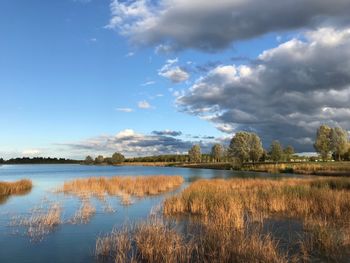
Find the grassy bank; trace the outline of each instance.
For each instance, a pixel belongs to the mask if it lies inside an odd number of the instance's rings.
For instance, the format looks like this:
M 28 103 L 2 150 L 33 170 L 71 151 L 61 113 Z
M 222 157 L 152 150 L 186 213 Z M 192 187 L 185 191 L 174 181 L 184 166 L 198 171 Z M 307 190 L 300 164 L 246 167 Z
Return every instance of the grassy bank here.
M 285 162 L 281 163 L 245 163 L 241 168 L 241 170 L 246 171 L 262 172 L 273 173 L 290 173 L 310 175 L 337 176 L 350 176 L 350 162 Z M 180 167 L 191 168 L 208 169 L 229 170 L 233 169 L 232 163 L 227 162 L 223 163 L 190 163 L 174 164 L 171 166 Z
M 313 175 L 346 176 L 350 176 L 350 162 L 306 162 L 296 163 L 290 162 L 288 163 L 277 163 L 279 164 L 270 163 L 245 164 L 242 168 L 243 170 L 252 171 L 262 172 L 277 173 L 291 173 Z
M 283 179 L 277 180 L 265 179 L 200 180 L 193 183 L 186 189 L 174 196 L 166 199 L 163 206 L 163 213 L 168 220 L 153 218 L 146 222 L 116 230 L 110 234 L 99 238 L 96 243 L 96 255 L 101 259 L 109 258 L 117 262 L 347 262 L 350 255 L 350 178 L 319 178 L 317 179 Z M 277 236 L 273 230 L 266 228 L 266 223 L 273 218 L 280 222 L 291 220 L 301 224 L 298 235 L 291 231 L 290 226 L 283 230 L 287 237 L 283 238 Z

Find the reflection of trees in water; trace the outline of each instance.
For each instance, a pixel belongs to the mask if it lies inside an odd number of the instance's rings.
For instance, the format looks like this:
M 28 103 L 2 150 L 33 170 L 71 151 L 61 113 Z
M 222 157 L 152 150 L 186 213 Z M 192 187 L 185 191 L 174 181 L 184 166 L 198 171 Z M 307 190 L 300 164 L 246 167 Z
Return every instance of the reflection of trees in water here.
M 20 192 L 15 193 L 17 194 L 5 195 L 0 195 L 0 205 L 2 205 L 6 203 L 10 198 L 10 197 L 17 196 L 23 196 L 29 194 L 31 191 L 31 189 L 26 189 L 28 190 L 24 190 Z

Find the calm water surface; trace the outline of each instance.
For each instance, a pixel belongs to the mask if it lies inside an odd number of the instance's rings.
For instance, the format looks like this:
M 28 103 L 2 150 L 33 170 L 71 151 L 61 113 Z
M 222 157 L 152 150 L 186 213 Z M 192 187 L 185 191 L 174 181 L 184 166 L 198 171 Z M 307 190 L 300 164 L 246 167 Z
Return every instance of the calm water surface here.
M 79 224 L 75 225 L 64 223 L 57 228 L 40 242 L 34 242 L 24 234 L 24 230 L 17 227 L 10 226 L 11 219 L 17 216 L 28 216 L 34 207 L 45 206 L 50 202 L 57 201 L 61 203 L 63 208 L 63 221 L 66 221 L 73 216 L 75 212 L 80 206 L 79 200 L 74 197 L 69 197 L 53 193 L 52 190 L 62 185 L 64 181 L 79 178 L 95 176 L 136 176 L 159 175 L 182 175 L 186 181 L 182 188 L 187 186 L 189 182 L 201 178 L 225 178 L 248 175 L 253 173 L 229 171 L 164 167 L 126 167 L 70 165 L 2 165 L 0 169 L 0 181 L 14 181 L 24 178 L 31 179 L 34 185 L 32 190 L 29 194 L 22 196 L 14 196 L 0 203 L 0 263 L 49 262 L 96 262 L 93 252 L 97 236 L 110 232 L 115 227 L 119 227 L 126 224 L 147 218 L 152 208 L 160 204 L 165 197 L 173 192 L 154 197 L 149 197 L 142 199 L 133 199 L 134 203 L 127 208 L 120 205 L 118 198 L 114 197 L 108 199 L 109 204 L 115 209 L 116 213 L 105 213 L 101 201 L 93 200 L 96 210 L 96 215 L 86 224 Z M 267 176 L 263 172 L 256 176 Z

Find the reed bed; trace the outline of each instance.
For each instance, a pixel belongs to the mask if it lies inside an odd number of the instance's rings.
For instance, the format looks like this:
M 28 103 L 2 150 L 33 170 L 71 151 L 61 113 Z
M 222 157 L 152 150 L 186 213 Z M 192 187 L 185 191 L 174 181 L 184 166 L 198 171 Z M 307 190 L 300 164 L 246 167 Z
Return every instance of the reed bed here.
M 26 228 L 26 233 L 32 240 L 37 241 L 41 241 L 44 237 L 46 235 L 50 233 L 62 222 L 61 217 L 62 209 L 60 203 L 53 203 L 46 211 L 42 208 L 33 209 L 30 217 L 26 217 L 22 218 L 14 219 L 12 223 L 13 226 L 22 226 Z
M 107 195 L 114 196 L 120 196 L 123 204 L 127 205 L 131 204 L 131 196 L 142 197 L 146 196 L 157 195 L 174 189 L 180 186 L 184 181 L 181 176 L 142 176 L 129 177 L 118 176 L 114 177 L 94 177 L 83 179 L 78 179 L 64 183 L 64 186 L 57 190 L 66 194 L 71 194 L 79 196 L 83 198 L 92 197 L 96 197 L 102 199 Z
M 81 205 L 77 212 L 76 212 L 74 216 L 70 221 L 73 224 L 85 224 L 89 222 L 92 217 L 96 212 L 96 208 L 92 205 L 89 199 L 85 200 L 83 200 Z
M 16 194 L 20 194 L 25 193 L 31 190 L 32 188 L 32 182 L 31 180 L 23 179 L 22 180 L 15 182 L 0 182 L 0 196 L 6 196 Z
M 290 162 L 288 163 L 277 163 L 279 164 L 269 163 L 245 164 L 243 168 L 245 170 L 262 172 L 277 173 L 292 173 L 301 174 L 322 175 L 328 175 L 333 176 L 331 175 L 350 176 L 350 162 L 304 162 L 300 163 L 296 162 Z
M 350 244 L 349 240 L 350 226 L 350 192 L 347 187 L 350 179 L 330 179 L 294 179 L 272 180 L 255 179 L 209 180 L 196 181 L 181 193 L 165 200 L 163 213 L 167 216 L 188 216 L 192 219 L 197 219 L 208 228 L 212 226 L 226 228 L 232 230 L 244 232 L 247 226 L 258 223 L 262 226 L 265 219 L 274 217 L 295 218 L 303 222 L 305 233 L 305 237 L 297 241 L 301 247 L 299 255 L 294 256 L 297 261 L 303 259 L 307 261 L 312 259 L 342 262 L 350 255 Z M 216 242 L 220 242 L 222 236 L 218 234 Z
M 286 262 L 286 256 L 277 252 L 277 244 L 272 240 L 270 236 L 261 234 L 256 232 L 252 233 L 248 231 L 227 231 L 230 229 L 223 229 L 214 225 L 193 229 L 185 234 L 178 231 L 175 226 L 160 219 L 153 219 L 146 222 L 133 226 L 125 227 L 120 230 L 114 230 L 112 233 L 97 239 L 95 252 L 98 259 L 103 261 L 108 260 L 112 260 L 117 263 L 126 262 L 152 262 L 156 263 L 165 262 L 234 262 Z

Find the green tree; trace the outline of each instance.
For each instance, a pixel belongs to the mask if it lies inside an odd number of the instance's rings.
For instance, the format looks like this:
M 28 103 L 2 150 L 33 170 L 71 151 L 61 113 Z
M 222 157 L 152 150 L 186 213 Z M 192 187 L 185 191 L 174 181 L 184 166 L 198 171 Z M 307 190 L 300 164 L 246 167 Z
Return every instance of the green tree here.
M 288 146 L 283 150 L 285 157 L 287 161 L 290 161 L 292 156 L 295 152 L 293 147 L 289 145 L 290 146 Z
M 336 128 L 331 129 L 330 138 L 330 147 L 336 159 L 339 161 L 341 160 L 341 156 L 346 153 L 348 144 L 348 136 L 347 132 L 343 129 L 339 127 L 334 127 Z
M 116 152 L 116 153 L 113 154 L 111 158 L 111 163 L 114 165 L 116 165 L 124 162 L 125 160 L 124 154 L 123 156 L 121 153 Z
M 248 132 L 237 132 L 233 138 L 231 140 L 228 151 L 230 157 L 237 158 L 242 163 L 248 160 L 249 160 L 250 149 L 249 146 L 249 138 L 250 136 Z
M 103 164 L 104 162 L 104 157 L 101 155 L 99 155 L 99 156 L 95 158 L 95 163 L 98 164 Z
M 191 163 L 196 163 L 201 162 L 201 149 L 200 145 L 195 145 L 189 150 L 188 155 L 189 153 L 189 159 Z
M 241 163 L 245 162 L 246 161 L 251 160 L 254 162 L 259 160 L 263 153 L 263 150 L 262 143 L 258 135 L 254 133 L 244 132 L 237 132 L 230 142 L 230 145 L 228 150 L 229 156 L 235 158 L 239 159 Z
M 93 158 L 91 156 L 87 156 L 84 161 L 84 164 L 89 165 L 93 164 L 94 162 Z
M 224 150 L 222 145 L 218 144 L 214 144 L 212 147 L 211 152 L 211 156 L 214 162 L 220 162 L 223 156 L 223 154 Z
M 256 134 L 254 133 L 250 133 L 249 140 L 249 148 L 250 148 L 249 152 L 250 160 L 254 162 L 258 161 L 262 155 L 264 151 L 260 137 Z
M 330 139 L 332 130 L 329 126 L 325 125 L 321 125 L 318 129 L 316 135 L 316 139 L 314 145 L 315 150 L 320 154 L 323 160 L 326 160 L 328 157 L 331 150 L 331 141 Z
M 278 162 L 282 160 L 283 154 L 282 146 L 281 145 L 279 141 L 276 140 L 272 142 L 270 150 L 270 154 L 271 158 L 274 162 Z

